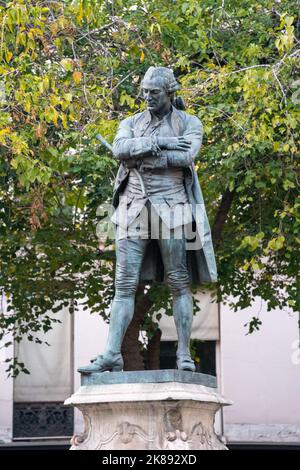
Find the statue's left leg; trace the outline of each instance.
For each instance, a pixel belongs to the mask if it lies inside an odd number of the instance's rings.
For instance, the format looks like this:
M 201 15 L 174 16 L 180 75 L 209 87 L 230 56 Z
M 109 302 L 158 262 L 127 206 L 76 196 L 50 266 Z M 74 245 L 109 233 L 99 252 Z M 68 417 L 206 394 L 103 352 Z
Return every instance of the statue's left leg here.
M 193 299 L 189 284 L 189 275 L 186 263 L 186 250 L 184 238 L 176 239 L 171 235 L 171 239 L 159 239 L 160 248 L 164 265 L 166 280 L 170 288 L 173 298 L 173 313 L 178 337 L 177 360 L 177 368 L 183 370 L 195 371 L 195 364 L 191 357 L 189 347 L 193 317 Z

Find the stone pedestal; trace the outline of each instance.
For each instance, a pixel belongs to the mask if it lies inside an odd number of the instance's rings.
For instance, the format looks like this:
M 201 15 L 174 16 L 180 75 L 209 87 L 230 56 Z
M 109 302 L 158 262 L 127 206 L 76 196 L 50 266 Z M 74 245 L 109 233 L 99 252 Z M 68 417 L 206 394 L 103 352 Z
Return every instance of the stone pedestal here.
M 226 446 L 217 436 L 214 431 L 214 421 L 216 411 L 225 405 L 232 404 L 217 393 L 216 388 L 215 378 L 204 374 L 173 370 L 101 373 L 82 374 L 82 385 L 76 393 L 66 400 L 65 405 L 75 406 L 83 413 L 85 425 L 84 432 L 80 435 L 74 435 L 71 450 L 225 450 Z

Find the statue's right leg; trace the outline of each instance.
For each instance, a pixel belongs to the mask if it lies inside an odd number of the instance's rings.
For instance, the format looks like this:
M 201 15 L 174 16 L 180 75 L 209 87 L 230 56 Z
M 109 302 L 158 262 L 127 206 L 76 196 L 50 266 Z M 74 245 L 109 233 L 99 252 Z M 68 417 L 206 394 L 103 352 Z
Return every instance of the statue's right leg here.
M 138 285 L 142 263 L 147 244 L 147 239 L 131 238 L 123 238 L 116 241 L 116 263 L 115 286 L 115 294 L 111 308 L 109 332 L 105 351 L 102 355 L 97 357 L 92 364 L 88 366 L 89 370 L 100 371 L 106 371 L 108 370 L 115 371 L 123 369 L 123 361 L 121 353 L 121 347 L 127 329 L 133 317 L 134 311 L 136 290 Z
M 115 296 L 113 301 L 111 310 L 109 334 L 106 349 L 107 352 L 120 354 L 123 340 L 127 329 L 133 317 L 136 291 L 139 281 L 142 262 L 147 244 L 147 240 L 143 239 L 134 239 L 128 238 L 116 241 L 116 258 L 117 256 L 115 283 Z

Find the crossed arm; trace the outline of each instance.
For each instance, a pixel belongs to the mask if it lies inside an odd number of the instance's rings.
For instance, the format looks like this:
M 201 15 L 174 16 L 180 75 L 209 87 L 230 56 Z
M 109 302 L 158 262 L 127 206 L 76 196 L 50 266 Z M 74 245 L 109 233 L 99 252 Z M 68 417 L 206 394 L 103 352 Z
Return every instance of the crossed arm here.
M 113 143 L 113 152 L 115 157 L 130 167 L 135 166 L 138 161 L 147 159 L 147 162 L 151 161 L 152 168 L 179 167 L 187 167 L 193 162 L 201 147 L 203 132 L 201 121 L 196 116 L 189 116 L 186 128 L 182 136 L 178 137 L 158 137 L 154 136 L 140 137 L 134 137 L 133 128 L 133 118 L 127 118 L 121 122 L 116 136 Z

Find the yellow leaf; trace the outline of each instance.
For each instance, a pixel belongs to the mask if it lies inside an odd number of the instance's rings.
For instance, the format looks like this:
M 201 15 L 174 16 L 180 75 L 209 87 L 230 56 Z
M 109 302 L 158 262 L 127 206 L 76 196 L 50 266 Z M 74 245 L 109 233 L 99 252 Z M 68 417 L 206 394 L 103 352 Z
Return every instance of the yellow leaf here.
M 83 6 L 81 2 L 78 9 L 77 20 L 80 22 L 82 20 L 83 16 Z
M 6 61 L 9 62 L 13 56 L 12 52 L 7 50 L 5 54 L 6 57 Z
M 19 165 L 19 161 L 17 159 L 13 158 L 11 161 L 11 165 L 13 169 L 17 169 Z
M 62 122 L 64 128 L 67 129 L 67 121 L 66 116 L 65 114 L 61 114 L 61 118 Z
M 72 77 L 73 75 L 73 78 L 76 84 L 79 84 L 81 80 L 82 77 L 82 73 L 78 71 L 74 71 Z
M 30 113 L 31 108 L 31 104 L 30 99 L 28 96 L 26 96 L 24 106 L 25 111 L 28 113 Z
M 52 23 L 50 26 L 51 33 L 55 36 L 56 36 L 58 30 L 58 26 L 57 23 L 53 22 Z
M 274 251 L 277 251 L 283 248 L 285 240 L 285 238 L 284 236 L 280 236 L 275 238 L 274 238 L 270 240 L 268 244 L 268 248 Z
M 74 63 L 72 59 L 67 58 L 60 60 L 60 63 L 66 71 L 70 71 L 74 69 Z
M 54 108 L 52 120 L 56 128 L 57 126 L 58 128 L 58 123 L 57 121 L 59 116 L 58 113 L 55 108 Z
M 140 62 L 143 62 L 145 58 L 144 50 L 143 52 L 142 50 L 140 57 Z
M 8 128 L 4 128 L 0 130 L 0 135 L 6 134 L 10 133 L 10 128 L 6 127 Z

